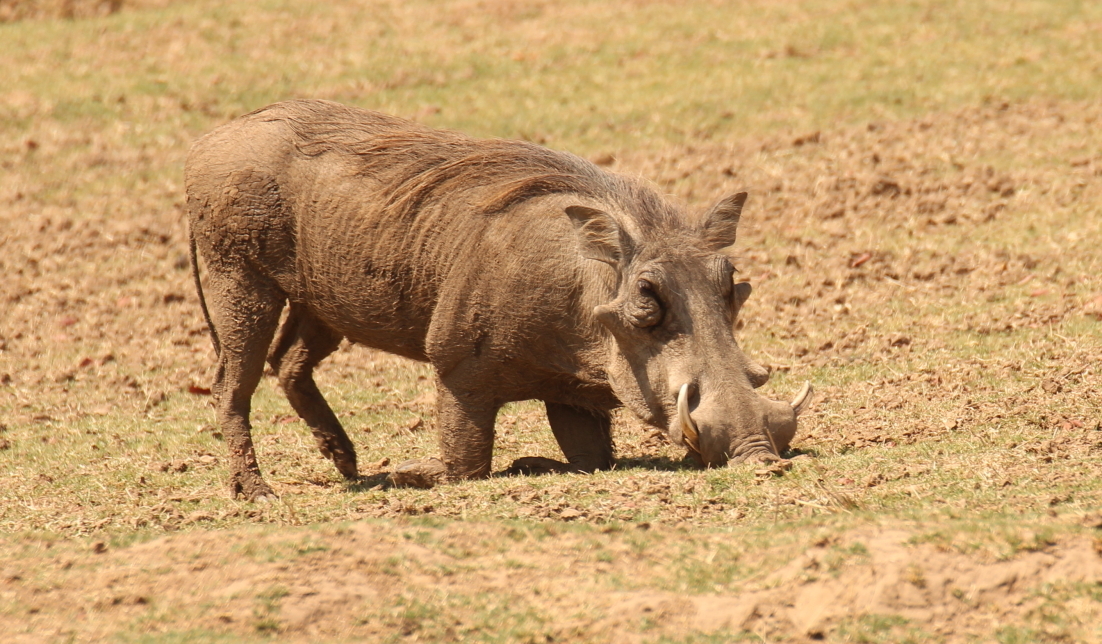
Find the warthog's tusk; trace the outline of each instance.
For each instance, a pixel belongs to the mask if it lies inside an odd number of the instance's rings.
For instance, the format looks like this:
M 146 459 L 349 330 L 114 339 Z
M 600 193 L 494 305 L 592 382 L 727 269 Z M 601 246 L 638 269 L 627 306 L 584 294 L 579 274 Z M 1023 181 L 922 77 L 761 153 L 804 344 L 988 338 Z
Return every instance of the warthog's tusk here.
M 810 401 L 814 391 L 809 381 L 805 383 L 803 387 L 790 404 L 794 410 L 797 416 L 802 413 Z
M 688 407 L 688 394 L 689 384 L 687 383 L 680 388 L 678 396 L 677 405 L 678 420 L 686 446 L 692 451 L 699 455 L 700 454 L 699 443 L 699 433 L 695 422 L 691 417 Z

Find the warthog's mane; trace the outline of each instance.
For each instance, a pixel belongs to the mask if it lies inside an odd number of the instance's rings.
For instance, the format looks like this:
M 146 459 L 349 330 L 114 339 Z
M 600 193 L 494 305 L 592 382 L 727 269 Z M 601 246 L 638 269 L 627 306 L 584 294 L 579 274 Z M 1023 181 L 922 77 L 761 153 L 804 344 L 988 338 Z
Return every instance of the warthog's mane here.
M 355 172 L 381 182 L 390 196 L 384 206 L 394 218 L 412 217 L 425 205 L 468 193 L 478 195 L 472 205 L 488 215 L 506 214 L 513 206 L 530 199 L 555 194 L 569 194 L 617 206 L 632 217 L 639 232 L 657 234 L 686 226 L 679 213 L 640 180 L 606 172 L 592 163 L 573 154 L 555 151 L 522 141 L 495 139 L 476 139 L 457 132 L 432 129 L 404 119 L 324 101 L 298 101 L 283 104 L 266 119 L 284 123 L 296 134 L 296 148 L 304 155 L 317 156 L 336 151 L 355 164 Z

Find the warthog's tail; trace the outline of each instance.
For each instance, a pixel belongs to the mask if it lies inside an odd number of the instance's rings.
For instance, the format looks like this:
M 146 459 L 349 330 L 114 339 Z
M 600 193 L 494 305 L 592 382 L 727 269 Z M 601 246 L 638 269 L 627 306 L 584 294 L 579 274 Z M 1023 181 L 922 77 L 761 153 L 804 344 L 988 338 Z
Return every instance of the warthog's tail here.
M 195 238 L 189 220 L 188 225 L 189 257 L 191 269 L 195 285 L 202 311 L 208 327 L 216 353 L 219 357 L 221 352 L 220 342 L 216 331 L 210 316 L 200 278 Z

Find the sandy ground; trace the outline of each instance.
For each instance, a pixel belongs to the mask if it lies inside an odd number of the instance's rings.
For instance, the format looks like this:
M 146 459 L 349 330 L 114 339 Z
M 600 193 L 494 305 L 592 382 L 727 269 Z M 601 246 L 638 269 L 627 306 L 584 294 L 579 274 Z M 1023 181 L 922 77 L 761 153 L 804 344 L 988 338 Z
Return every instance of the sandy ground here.
M 942 641 L 975 641 L 1052 605 L 1054 599 L 1034 593 L 1039 588 L 1102 584 L 1102 558 L 1089 540 L 1079 540 L 997 562 L 912 541 L 909 530 L 887 527 L 856 531 L 837 539 L 824 539 L 745 583 L 741 592 L 683 592 L 636 587 L 632 579 L 663 577 L 663 557 L 676 549 L 666 545 L 641 553 L 632 548 L 631 534 L 559 532 L 535 536 L 522 530 L 505 537 L 500 526 L 479 524 L 417 529 L 393 523 L 361 522 L 342 528 L 311 530 L 200 532 L 173 536 L 116 550 L 96 541 L 90 550 L 58 545 L 47 566 L 32 559 L 2 569 L 1 596 L 31 607 L 18 621 L 0 616 L 9 642 L 109 639 L 123 625 L 146 619 L 150 633 L 187 629 L 249 636 L 277 632 L 288 641 L 379 641 L 399 634 L 414 641 L 461 641 L 473 635 L 498 633 L 506 641 L 652 641 L 662 637 L 749 632 L 769 641 L 820 640 L 841 622 L 864 616 L 894 616 L 914 632 Z M 542 626 L 478 623 L 487 600 L 556 618 Z M 454 597 L 453 611 L 417 615 L 402 599 L 420 592 Z M 1088 625 L 1102 618 L 1102 604 L 1082 600 L 1076 611 Z M 886 633 L 892 642 L 906 640 L 907 630 Z M 608 578 L 621 578 L 620 588 L 609 590 Z M 672 542 L 686 535 L 672 530 L 665 536 Z M 594 558 L 594 548 L 611 554 L 603 560 Z M 848 552 L 856 560 L 844 562 L 839 554 Z

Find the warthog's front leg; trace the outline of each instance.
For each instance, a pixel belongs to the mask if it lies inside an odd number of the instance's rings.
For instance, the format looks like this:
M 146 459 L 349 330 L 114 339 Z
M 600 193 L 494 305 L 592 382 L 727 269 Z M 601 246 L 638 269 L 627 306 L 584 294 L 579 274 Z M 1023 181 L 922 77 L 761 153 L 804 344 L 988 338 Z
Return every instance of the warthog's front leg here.
M 495 419 L 499 406 L 487 398 L 481 388 L 468 388 L 467 383 L 482 381 L 477 378 L 463 377 L 453 371 L 447 378 L 437 378 L 437 398 L 436 421 L 439 429 L 442 458 L 415 459 L 401 463 L 389 477 L 392 484 L 400 486 L 430 487 L 443 482 L 488 478 L 491 470 Z
M 486 478 L 490 475 L 494 440 L 494 425 L 499 406 L 489 400 L 481 388 L 473 390 L 466 386 L 466 382 L 484 382 L 477 379 L 450 377 L 438 378 L 437 419 L 440 435 L 442 458 L 446 468 L 448 479 L 452 481 Z
M 564 463 L 543 457 L 525 457 L 515 460 L 506 472 L 513 474 L 536 475 L 554 473 L 577 472 L 591 473 L 598 470 L 610 469 L 614 463 L 614 451 L 611 433 L 611 418 L 607 413 L 566 405 L 547 402 L 546 407 L 548 420 L 556 439 L 568 462 Z

